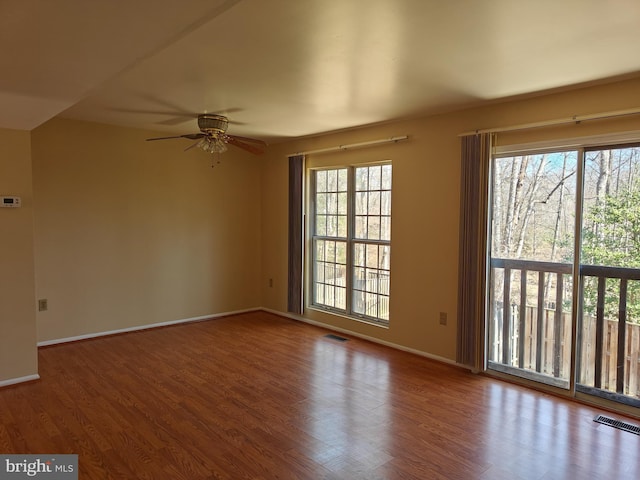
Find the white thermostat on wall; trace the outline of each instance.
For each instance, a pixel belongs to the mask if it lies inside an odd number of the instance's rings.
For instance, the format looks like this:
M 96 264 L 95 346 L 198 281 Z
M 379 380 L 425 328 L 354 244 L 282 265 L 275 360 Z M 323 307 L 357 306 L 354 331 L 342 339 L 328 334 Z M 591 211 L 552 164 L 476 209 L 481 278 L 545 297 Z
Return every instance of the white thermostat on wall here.
M 21 205 L 21 198 L 16 196 L 0 196 L 0 207 L 13 207 L 13 208 L 22 206 Z

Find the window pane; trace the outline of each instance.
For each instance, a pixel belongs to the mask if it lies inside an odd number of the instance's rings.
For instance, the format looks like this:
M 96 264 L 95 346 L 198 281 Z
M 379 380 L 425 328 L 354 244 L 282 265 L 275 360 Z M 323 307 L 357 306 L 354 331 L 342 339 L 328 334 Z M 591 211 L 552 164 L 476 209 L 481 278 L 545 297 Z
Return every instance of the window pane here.
M 385 192 L 381 192 L 380 199 L 380 213 L 383 215 L 391 215 L 391 192 L 389 191 L 383 191 Z
M 346 265 L 346 254 L 347 250 L 345 242 L 337 242 L 336 247 L 336 262 L 341 264 Z
M 316 174 L 316 192 L 326 192 L 327 184 L 327 172 L 325 171 L 317 171 Z
M 326 213 L 331 214 L 335 214 L 338 212 L 337 203 L 337 194 L 335 193 L 330 193 L 327 195 L 326 204 Z
M 335 289 L 333 286 L 329 285 L 325 285 L 324 291 L 324 295 L 325 305 L 331 306 L 335 306 Z
M 366 295 L 366 304 L 365 311 L 367 316 L 376 317 L 377 315 L 377 302 L 378 296 L 374 294 L 368 293 Z
M 387 296 L 379 296 L 378 298 L 379 304 L 378 317 L 383 320 L 389 320 L 389 297 Z
M 347 236 L 347 217 L 343 215 L 338 217 L 338 229 L 337 236 L 339 237 L 346 238 Z
M 360 191 L 355 191 L 355 225 L 354 238 L 361 239 L 390 241 L 391 190 L 382 191 L 383 186 L 389 188 L 391 183 L 391 165 L 356 168 L 357 187 Z
M 380 217 L 376 216 L 377 217 L 368 217 L 368 233 L 367 238 L 374 240 L 380 239 Z
M 316 217 L 316 234 L 320 236 L 326 236 L 327 232 L 326 227 L 326 216 L 322 215 L 320 215 Z
M 382 189 L 385 190 L 391 190 L 391 187 L 392 169 L 391 165 L 386 165 L 382 166 Z
M 367 217 L 363 216 L 357 216 L 355 219 L 355 230 L 354 237 L 360 239 L 367 239 L 367 225 L 366 223 Z
M 368 168 L 356 168 L 356 191 L 366 191 L 368 188 Z
M 378 245 L 367 245 L 366 250 L 366 267 L 377 268 L 378 266 Z
M 336 271 L 335 264 L 326 264 L 325 267 L 325 282 L 330 285 L 334 285 L 335 283 L 336 275 Z
M 337 236 L 337 217 L 333 215 L 329 216 L 327 216 L 327 236 Z
M 374 293 L 378 291 L 378 270 L 366 269 L 366 273 L 365 273 L 367 281 L 366 282 L 366 290 L 369 292 L 374 292 Z
M 346 309 L 346 288 L 344 288 L 336 287 L 335 291 L 336 299 L 335 303 L 335 307 L 342 309 Z
M 365 255 L 366 268 L 355 265 L 352 280 L 352 292 L 353 312 L 386 321 L 389 317 L 389 298 L 390 284 L 389 265 L 390 249 L 389 245 L 381 245 L 361 243 L 357 243 L 354 248 L 354 265 L 358 262 L 358 255 Z
M 346 286 L 346 266 L 344 265 L 338 265 L 335 269 L 335 284 L 341 286 Z
M 327 191 L 332 192 L 336 192 L 337 190 L 337 170 L 330 170 L 328 171 L 327 172 Z
M 389 272 L 387 271 L 381 271 L 379 277 L 379 285 L 378 290 L 380 293 L 388 296 L 390 291 L 389 286 Z
M 337 211 L 339 214 L 346 215 L 347 213 L 348 205 L 347 201 L 348 203 L 347 193 L 346 192 L 342 193 L 338 193 L 338 206 Z
M 347 272 L 346 263 L 346 250 L 347 246 L 346 242 L 327 240 L 316 240 L 315 257 L 315 276 L 314 303 L 318 305 L 324 305 L 330 307 L 334 307 L 343 310 L 346 308 L 346 296 L 343 290 L 345 289 Z
M 325 242 L 322 240 L 318 240 L 316 243 L 316 260 L 321 261 L 325 260 L 324 252 L 325 246 Z
M 352 306 L 354 313 L 361 315 L 365 315 L 365 294 L 363 291 L 355 290 L 353 293 L 353 304 Z
M 342 191 L 345 192 L 347 191 L 348 179 L 348 170 L 346 169 L 342 169 L 338 171 L 338 191 Z
M 377 190 L 381 188 L 381 166 L 374 166 L 372 167 L 368 167 L 369 171 L 369 184 L 368 186 L 369 190 Z
M 316 278 L 316 282 L 324 282 L 325 275 L 324 274 L 324 263 L 322 262 L 316 262 L 315 266 Z
M 368 195 L 368 215 L 380 215 L 380 192 L 370 192 Z
M 390 246 L 388 245 L 381 245 L 379 249 L 380 263 L 379 261 L 380 267 L 381 269 L 390 270 Z
M 389 241 L 391 237 L 391 218 L 389 217 L 382 217 L 381 219 L 380 232 L 380 239 L 383 240 Z
M 335 262 L 335 242 L 333 241 L 326 241 L 325 244 L 325 261 L 328 262 Z
M 363 215 L 367 214 L 368 209 L 367 202 L 367 192 L 356 192 L 355 197 L 355 215 Z
M 354 255 L 353 262 L 355 266 L 365 266 L 365 258 L 366 252 L 365 245 L 360 243 L 359 244 L 355 244 L 354 249 Z
M 327 212 L 327 194 L 323 193 L 320 193 L 316 195 L 316 214 L 326 214 Z

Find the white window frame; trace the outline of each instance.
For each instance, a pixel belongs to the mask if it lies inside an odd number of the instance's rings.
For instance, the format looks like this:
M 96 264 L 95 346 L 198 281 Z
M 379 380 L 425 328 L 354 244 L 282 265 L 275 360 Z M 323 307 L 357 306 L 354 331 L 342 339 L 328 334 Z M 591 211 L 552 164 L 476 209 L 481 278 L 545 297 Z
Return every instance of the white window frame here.
M 356 169 L 389 166 L 392 178 L 392 161 L 341 166 L 309 168 L 309 206 L 308 211 L 310 220 L 307 233 L 309 248 L 309 256 L 307 281 L 309 294 L 308 307 L 315 309 L 382 326 L 389 326 L 390 280 L 390 261 L 391 239 L 390 233 L 392 188 L 391 183 L 384 187 L 381 182 L 380 187 L 357 191 L 368 199 L 372 195 L 384 195 L 388 204 L 385 209 L 380 201 L 380 214 L 356 212 Z M 334 213 L 317 212 L 318 194 L 326 191 L 317 192 L 317 177 L 319 172 L 347 170 L 346 192 L 340 190 L 340 194 L 346 193 L 346 213 L 340 213 L 337 206 Z M 370 219 L 390 222 L 387 227 L 388 239 L 356 237 L 356 217 L 359 217 L 361 232 L 363 223 L 369 225 Z M 331 235 L 317 231 L 317 216 L 325 216 L 326 220 L 330 216 L 341 216 L 346 217 L 346 235 Z M 341 261 L 332 256 L 318 259 L 318 246 L 321 241 L 325 246 L 335 242 L 345 244 Z M 324 275 L 328 268 L 329 272 L 334 268 L 344 268 L 345 274 L 343 279 L 336 280 L 335 274 L 330 281 Z M 327 292 L 333 290 L 333 301 L 319 298 L 319 290 Z M 353 277 L 356 271 L 364 276 L 364 284 L 356 285 Z M 340 290 L 344 292 L 344 305 L 336 305 L 336 299 Z M 375 255 L 376 267 L 370 265 Z M 319 264 L 323 264 L 322 272 L 319 271 Z M 374 303 L 376 313 L 372 314 Z M 360 256 L 355 256 L 356 248 Z M 329 193 L 338 194 L 337 190 Z M 356 294 L 360 301 L 356 302 Z

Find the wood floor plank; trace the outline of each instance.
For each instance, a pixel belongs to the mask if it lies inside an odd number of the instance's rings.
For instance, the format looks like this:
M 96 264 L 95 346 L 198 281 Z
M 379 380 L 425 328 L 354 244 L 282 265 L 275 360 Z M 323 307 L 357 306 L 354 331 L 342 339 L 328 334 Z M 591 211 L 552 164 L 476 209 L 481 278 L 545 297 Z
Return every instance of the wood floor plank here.
M 434 479 L 635 479 L 640 473 L 640 437 L 592 422 L 599 410 L 582 405 L 355 338 L 343 343 L 324 337 L 328 331 L 261 311 L 230 317 L 41 348 L 39 352 L 40 381 L 0 389 L 0 453 L 79 453 L 81 479 L 235 479 L 415 480 Z

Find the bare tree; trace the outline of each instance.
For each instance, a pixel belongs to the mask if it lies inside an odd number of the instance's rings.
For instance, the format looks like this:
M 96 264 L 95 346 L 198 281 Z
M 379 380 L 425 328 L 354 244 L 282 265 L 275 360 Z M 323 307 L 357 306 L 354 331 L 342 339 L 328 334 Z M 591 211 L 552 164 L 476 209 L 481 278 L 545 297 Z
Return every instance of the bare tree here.
M 523 206 L 526 204 L 525 214 L 523 216 L 522 225 L 520 229 L 519 237 L 516 252 L 516 257 L 519 258 L 521 257 L 529 222 L 534 210 L 536 201 L 536 197 L 539 187 L 542 174 L 544 171 L 547 160 L 547 155 L 542 155 L 539 163 L 531 183 L 531 186 L 527 195 L 527 202 L 523 202 Z

